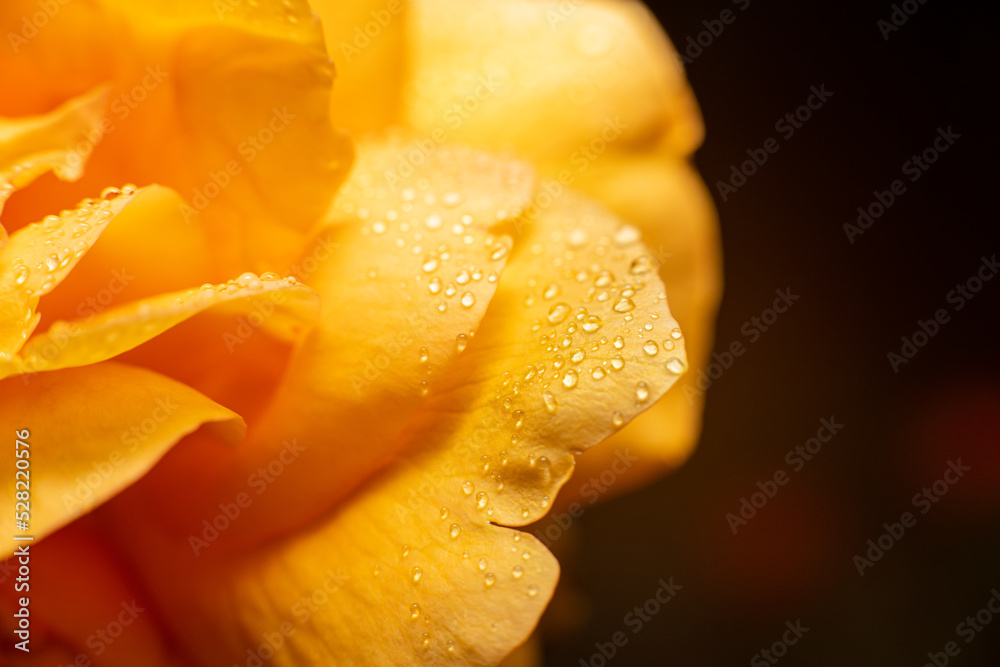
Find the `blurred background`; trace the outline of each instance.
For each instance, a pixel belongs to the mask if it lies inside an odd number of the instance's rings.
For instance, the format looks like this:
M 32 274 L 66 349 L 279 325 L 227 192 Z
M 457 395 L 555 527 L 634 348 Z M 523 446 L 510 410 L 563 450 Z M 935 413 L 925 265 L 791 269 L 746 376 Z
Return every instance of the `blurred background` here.
M 995 104 L 987 102 L 997 82 L 996 8 L 931 0 L 922 2 L 816 3 L 719 0 L 714 2 L 650 4 L 681 53 L 705 118 L 707 137 L 695 160 L 720 210 L 726 282 L 714 349 L 720 352 L 739 340 L 746 350 L 710 383 L 702 442 L 688 464 L 649 488 L 589 508 L 553 546 L 565 568 L 560 590 L 541 627 L 545 665 L 844 665 L 1000 665 L 1000 616 L 986 606 L 1000 586 L 1000 386 L 997 315 L 1000 279 L 978 282 L 1000 250 L 994 199 L 997 188 Z M 781 147 L 733 192 L 718 189 L 737 167 L 772 136 Z M 634 611 L 671 579 L 683 588 L 636 632 Z M 889 190 L 894 179 L 906 187 L 865 230 L 844 230 Z M 799 125 L 775 123 L 807 102 L 813 85 L 832 94 Z M 809 459 L 791 452 L 816 436 L 824 419 L 843 426 Z M 786 287 L 799 299 L 775 320 L 765 312 Z M 953 133 L 944 152 L 929 151 L 924 166 L 903 164 L 933 146 L 940 130 Z M 764 500 L 759 484 L 776 492 L 747 520 L 740 516 L 742 498 Z M 608 660 L 596 648 L 623 630 L 628 641 Z M 915 335 L 941 308 L 947 317 L 932 336 Z M 914 517 L 899 539 L 885 533 L 907 511 Z M 788 476 L 781 487 L 768 484 L 780 470 Z M 881 536 L 885 551 L 866 554 Z

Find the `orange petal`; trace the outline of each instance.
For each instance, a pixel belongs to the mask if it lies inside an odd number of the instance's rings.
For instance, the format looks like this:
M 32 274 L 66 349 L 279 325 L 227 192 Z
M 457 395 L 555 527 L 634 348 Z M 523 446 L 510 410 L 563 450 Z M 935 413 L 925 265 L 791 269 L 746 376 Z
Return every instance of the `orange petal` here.
M 442 132 L 455 141 L 483 147 L 511 147 L 530 156 L 568 159 L 572 153 L 582 160 L 591 142 L 599 143 L 602 153 L 610 142 L 619 145 L 657 140 L 677 154 L 687 154 L 702 141 L 702 121 L 673 47 L 650 12 L 639 2 L 614 0 L 579 3 L 521 0 L 506 2 L 454 0 L 417 0 L 413 4 L 408 56 L 412 74 L 405 93 L 407 123 L 422 133 Z
M 23 194 L 20 215 L 42 215 L 39 209 L 109 182 L 161 183 L 178 191 L 187 200 L 186 217 L 205 226 L 220 265 L 227 274 L 248 267 L 249 257 L 267 257 L 274 250 L 273 227 L 303 233 L 321 216 L 350 165 L 352 150 L 347 139 L 333 128 L 329 114 L 333 72 L 325 53 L 320 26 L 304 1 L 261 0 L 255 3 L 136 3 L 123 0 L 102 0 L 63 7 L 13 59 L 0 54 L 0 79 L 24 82 L 25 93 L 15 108 L 23 113 L 42 107 L 68 86 L 110 82 L 109 122 L 79 188 L 60 191 L 49 181 Z M 2 8 L 12 24 L 37 9 L 33 4 L 16 2 Z M 62 64 L 80 52 L 104 54 L 82 58 L 69 77 Z M 154 137 L 161 138 L 155 151 L 148 150 Z
M 65 278 L 90 247 L 94 244 L 109 221 L 123 210 L 134 196 L 134 188 L 121 193 L 115 189 L 108 189 L 100 200 L 86 199 L 75 209 L 56 216 L 48 216 L 42 223 L 34 223 L 14 233 L 0 252 L 0 365 L 10 367 L 10 356 L 17 352 L 40 320 L 36 310 L 39 298 L 49 292 Z
M 214 507 L 219 498 L 244 489 L 248 476 L 275 457 L 286 442 L 295 440 L 306 449 L 302 463 L 290 468 L 285 481 L 247 512 L 250 516 L 226 536 L 230 545 L 243 530 L 259 535 L 287 531 L 316 517 L 387 462 L 398 445 L 398 435 L 427 392 L 475 332 L 495 290 L 510 247 L 510 239 L 492 234 L 488 227 L 516 215 L 529 198 L 534 178 L 523 164 L 463 149 L 438 147 L 421 167 L 408 171 L 399 167 L 414 148 L 398 141 L 363 148 L 356 167 L 327 218 L 334 226 L 324 231 L 298 264 L 300 277 L 319 292 L 323 303 L 320 321 L 291 362 L 273 403 L 222 480 L 214 473 L 204 487 L 207 506 Z M 177 474 L 193 464 L 177 457 L 169 463 L 177 465 Z M 324 470 L 323 485 L 312 484 L 316 470 Z M 191 457 L 203 456 L 191 448 Z
M 30 654 L 15 650 L 9 644 L 0 649 L 4 665 L 15 667 L 44 664 L 71 667 L 94 664 L 104 667 L 163 667 L 167 665 L 168 644 L 156 610 L 150 603 L 149 596 L 127 572 L 126 563 L 84 518 L 56 532 L 40 544 L 29 543 L 32 573 L 45 573 L 30 579 Z M 19 593 L 10 585 L 0 588 L 0 627 L 7 636 L 14 637 Z M 17 554 L 0 565 L 0 578 L 15 572 L 19 563 Z
M 97 134 L 103 117 L 109 90 L 106 85 L 68 101 L 58 108 L 44 115 L 12 119 L 0 119 L 0 211 L 7 197 L 16 189 L 23 188 L 44 172 L 52 170 L 63 180 L 76 180 L 83 174 L 83 165 L 87 155 L 77 151 L 78 144 Z
M 312 0 L 311 5 L 322 21 L 328 53 L 336 65 L 338 74 L 332 97 L 332 114 L 336 124 L 358 134 L 391 126 L 399 122 L 404 74 L 404 50 L 408 3 L 403 0 L 354 0 L 347 2 L 336 0 Z
M 0 381 L 0 429 L 29 444 L 2 448 L 0 464 L 14 472 L 16 460 L 28 460 L 30 491 L 30 533 L 37 541 L 119 493 L 146 473 L 180 438 L 207 422 L 222 422 L 226 433 L 242 438 L 243 423 L 239 416 L 183 385 L 142 369 L 108 362 L 80 369 L 68 369 L 34 376 L 27 385 L 16 377 Z M 3 483 L 3 504 L 9 517 L 15 513 L 15 493 L 23 491 L 23 486 L 16 487 L 13 472 Z M 4 558 L 13 552 L 17 543 L 7 542 L 0 550 Z M 15 450 L 30 452 L 26 458 L 15 458 Z
M 166 294 L 110 309 L 83 322 L 57 322 L 45 333 L 34 336 L 25 344 L 18 357 L 7 364 L 6 374 L 48 371 L 97 363 L 114 357 L 136 347 L 197 314 L 210 308 L 250 310 L 258 313 L 261 328 L 291 338 L 298 335 L 304 328 L 302 324 L 314 318 L 319 304 L 317 296 L 312 290 L 296 283 L 294 278 L 280 279 L 275 273 L 262 278 L 248 272 L 230 283 L 206 284 L 201 288 Z M 232 333 L 233 345 L 240 343 L 239 333 Z

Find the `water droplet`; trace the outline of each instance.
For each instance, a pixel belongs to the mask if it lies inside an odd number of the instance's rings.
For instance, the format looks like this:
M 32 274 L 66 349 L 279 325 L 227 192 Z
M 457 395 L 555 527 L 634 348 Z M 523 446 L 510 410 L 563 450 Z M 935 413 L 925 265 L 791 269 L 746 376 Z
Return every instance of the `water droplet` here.
M 644 382 L 639 382 L 636 386 L 636 398 L 638 403 L 642 403 L 649 399 L 649 390 L 647 384 Z
M 534 584 L 531 584 L 527 589 L 529 597 L 535 597 L 538 593 L 538 586 Z
M 387 224 L 383 221 L 376 221 L 372 226 L 372 231 L 377 234 L 383 234 L 387 229 Z
M 46 258 L 44 261 L 45 268 L 50 271 L 54 271 L 58 266 L 59 260 L 57 255 L 53 254 Z
M 609 286 L 613 283 L 614 279 L 613 274 L 606 270 L 600 272 L 595 279 L 594 284 L 597 287 L 604 288 Z
M 486 568 L 488 563 L 486 558 L 480 558 L 477 565 L 480 570 L 480 571 L 484 571 Z
M 493 248 L 490 256 L 492 260 L 499 260 L 506 256 L 509 250 L 507 246 L 498 242 Z
M 625 313 L 630 311 L 636 307 L 633 301 L 627 297 L 622 297 L 614 304 L 613 309 L 617 312 L 621 313 Z
M 595 380 L 599 380 L 605 377 L 606 373 L 604 369 L 600 367 L 595 367 L 592 372 L 592 376 Z
M 522 507 L 521 513 L 522 517 L 523 518 L 527 518 L 529 515 L 529 508 L 527 507 Z
M 442 286 L 441 280 L 437 277 L 433 277 L 428 284 L 428 289 L 431 294 L 436 294 L 440 293 Z
M 568 233 L 567 240 L 569 247 L 574 248 L 582 247 L 587 241 L 588 236 L 586 230 L 582 228 L 577 228 Z
M 667 370 L 672 373 L 677 374 L 683 373 L 685 369 L 685 365 L 683 361 L 677 357 L 673 357 L 667 361 L 665 365 Z
M 636 227 L 629 224 L 624 224 L 614 234 L 613 239 L 616 245 L 623 246 L 639 241 L 641 237 L 641 231 Z
M 461 531 L 461 527 L 457 524 L 451 524 L 449 530 L 449 534 L 452 539 L 454 539 L 458 537 Z
M 680 329 L 678 328 L 673 328 L 670 332 L 670 336 L 674 339 L 676 340 L 681 338 L 682 337 L 682 333 Z
M 484 509 L 489 502 L 488 495 L 484 492 L 479 492 L 476 497 L 477 507 L 479 509 Z
M 519 579 L 523 576 L 524 572 L 524 568 L 520 565 L 513 566 L 512 574 L 515 579 Z
M 439 267 L 439 263 L 437 258 L 431 257 L 427 257 L 421 266 L 422 270 L 427 273 L 430 273 L 434 271 Z
M 544 392 L 543 395 L 543 399 L 545 406 L 549 413 L 555 413 L 558 408 L 558 404 L 554 396 L 549 392 Z
M 429 350 L 425 347 L 421 347 L 419 351 L 419 356 L 420 362 L 427 362 L 429 358 Z
M 421 634 L 422 646 L 425 648 L 429 647 L 431 642 L 429 633 L 425 632 Z
M 631 262 L 630 269 L 630 273 L 634 275 L 642 275 L 653 271 L 655 267 L 654 260 L 647 255 L 640 255 Z
M 659 352 L 657 343 L 651 340 L 647 340 L 643 345 L 643 349 L 646 354 L 652 356 L 654 356 Z
M 522 426 L 524 421 L 524 412 L 521 410 L 517 410 L 511 415 L 514 419 L 514 428 L 519 430 Z
M 471 277 L 468 271 L 463 269 L 457 275 L 455 281 L 460 285 L 465 285 L 469 283 L 471 279 Z
M 21 265 L 15 268 L 15 284 L 19 285 L 23 285 L 28 279 L 30 275 L 30 271 L 25 265 Z
M 417 619 L 420 614 L 420 608 L 418 604 L 415 603 L 410 606 L 411 619 Z
M 475 303 L 476 299 L 474 294 L 470 292 L 465 292 L 462 296 L 460 301 L 462 306 L 468 308 L 472 307 Z
M 258 289 L 262 287 L 262 283 L 257 275 L 251 272 L 245 272 L 236 279 L 235 284 L 240 287 L 251 289 Z
M 624 367 L 625 363 L 620 355 L 616 355 L 616 357 L 612 358 L 611 361 L 612 368 L 615 370 L 620 370 Z
M 440 519 L 442 520 L 446 519 L 449 515 L 449 509 L 446 507 L 441 507 L 440 510 L 439 515 L 440 513 Z
M 408 545 L 406 544 L 405 543 L 402 547 L 402 557 L 405 558 L 409 555 L 410 550 Z
M 569 305 L 564 302 L 560 302 L 553 305 L 549 310 L 547 318 L 548 322 L 552 325 L 558 324 L 564 321 L 569 315 L 571 310 Z
M 581 349 L 578 348 L 573 351 L 570 358 L 572 362 L 577 363 L 581 362 L 585 357 L 585 352 Z
M 562 379 L 562 383 L 567 389 L 572 388 L 576 386 L 578 380 L 578 376 L 575 370 L 567 370 L 565 374 Z
M 454 640 L 448 640 L 446 647 L 448 653 L 454 653 L 455 649 L 455 644 Z
M 621 412 L 615 411 L 612 416 L 612 422 L 615 427 L 621 427 L 624 423 L 624 418 Z
M 491 572 L 486 574 L 484 577 L 484 583 L 487 588 L 492 587 L 496 581 L 496 577 L 494 573 Z
M 428 229 L 433 230 L 439 229 L 442 225 L 443 221 L 440 215 L 436 214 L 430 214 L 425 220 L 425 225 Z
M 411 577 L 414 582 L 418 582 L 422 576 L 422 571 L 420 567 L 413 567 L 411 571 Z
M 580 326 L 588 333 L 596 331 L 602 326 L 603 322 L 597 315 L 589 315 Z
M 442 196 L 441 202 L 448 207 L 452 207 L 456 206 L 462 202 L 462 195 L 457 192 L 449 192 Z
M 457 352 L 461 353 L 467 347 L 468 343 L 468 336 L 465 334 L 458 334 L 456 337 L 456 348 Z
M 474 490 L 474 486 L 472 482 L 468 481 L 463 483 L 462 488 L 463 493 L 467 496 L 471 495 Z

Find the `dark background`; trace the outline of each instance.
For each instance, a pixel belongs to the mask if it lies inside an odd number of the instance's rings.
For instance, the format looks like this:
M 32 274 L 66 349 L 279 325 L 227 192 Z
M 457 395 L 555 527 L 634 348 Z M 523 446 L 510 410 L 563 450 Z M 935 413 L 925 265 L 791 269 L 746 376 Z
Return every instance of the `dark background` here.
M 716 351 L 746 339 L 740 327 L 773 303 L 775 289 L 788 287 L 801 298 L 709 388 L 702 441 L 692 459 L 679 471 L 650 487 L 588 510 L 567 535 L 559 596 L 542 623 L 546 666 L 602 665 L 594 647 L 622 629 L 629 639 L 608 665 L 744 665 L 783 636 L 786 620 L 810 628 L 778 663 L 784 665 L 922 665 L 953 640 L 961 652 L 948 665 L 1000 665 L 1000 613 L 968 644 L 955 626 L 984 607 L 1000 581 L 1000 386 L 997 315 L 1000 277 L 988 283 L 958 312 L 945 296 L 1000 250 L 994 201 L 998 176 L 995 134 L 997 71 L 996 11 L 970 4 L 928 0 L 886 41 L 876 22 L 891 18 L 892 2 L 819 3 L 751 1 L 745 11 L 729 0 L 710 2 L 651 5 L 680 51 L 727 7 L 737 16 L 686 68 L 705 117 L 707 137 L 695 160 L 720 209 L 726 285 L 717 328 Z M 780 468 L 791 480 L 735 536 L 724 518 Z M 914 512 L 917 523 L 861 577 L 852 559 L 906 511 Z M 781 148 L 724 203 L 715 185 L 770 136 Z M 852 245 L 843 228 L 896 179 L 904 180 L 906 192 Z M 798 473 L 783 460 L 787 451 L 816 434 L 821 418 L 832 416 L 845 427 Z M 941 307 L 951 317 L 913 358 L 894 372 L 886 357 Z M 623 623 L 623 616 L 655 594 L 661 576 L 684 587 L 637 635 Z M 775 131 L 775 121 L 805 102 L 811 86 L 824 84 L 834 95 L 788 140 Z M 932 144 L 940 126 L 961 136 L 915 183 L 901 171 L 903 163 Z M 971 469 L 924 515 L 911 499 L 959 458 Z

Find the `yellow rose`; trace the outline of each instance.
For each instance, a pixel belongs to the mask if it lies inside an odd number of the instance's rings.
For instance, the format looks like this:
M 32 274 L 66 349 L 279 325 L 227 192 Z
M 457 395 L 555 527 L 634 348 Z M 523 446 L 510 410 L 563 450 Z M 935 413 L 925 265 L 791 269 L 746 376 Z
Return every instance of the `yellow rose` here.
M 577 465 L 604 469 L 618 445 L 634 447 L 643 460 L 617 489 L 649 478 L 686 457 L 698 432 L 700 394 L 666 390 L 707 352 L 719 281 L 714 210 L 687 158 L 702 136 L 697 110 L 665 36 L 643 7 L 631 3 L 441 2 L 331 4 L 264 0 L 15 2 L 0 8 L 7 48 L 0 51 L 0 321 L 0 458 L 12 534 L 0 578 L 25 580 L 2 588 L 3 626 L 32 653 L 4 645 L 4 663 L 97 665 L 495 664 L 528 636 L 556 586 L 559 565 L 539 541 L 517 528 L 542 518 Z M 611 440 L 578 460 L 574 455 L 604 440 Z

